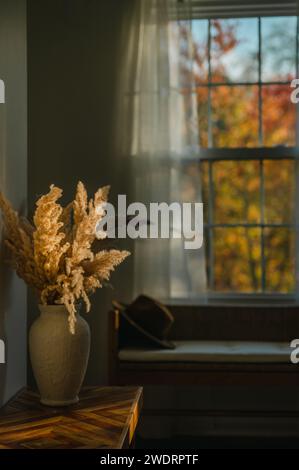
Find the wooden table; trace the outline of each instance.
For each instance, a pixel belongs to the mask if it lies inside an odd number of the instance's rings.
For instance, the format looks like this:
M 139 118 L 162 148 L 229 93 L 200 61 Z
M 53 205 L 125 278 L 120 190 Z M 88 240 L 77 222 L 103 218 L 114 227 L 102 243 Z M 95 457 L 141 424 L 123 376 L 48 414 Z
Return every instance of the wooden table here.
M 129 448 L 133 443 L 136 428 L 140 414 L 142 403 L 142 388 L 136 387 L 89 387 L 82 390 L 79 403 L 69 407 L 59 408 L 46 407 L 40 404 L 37 394 L 27 390 L 22 392 L 0 410 L 0 449 L 44 449 L 65 448 L 70 449 L 81 448 L 114 449 Z

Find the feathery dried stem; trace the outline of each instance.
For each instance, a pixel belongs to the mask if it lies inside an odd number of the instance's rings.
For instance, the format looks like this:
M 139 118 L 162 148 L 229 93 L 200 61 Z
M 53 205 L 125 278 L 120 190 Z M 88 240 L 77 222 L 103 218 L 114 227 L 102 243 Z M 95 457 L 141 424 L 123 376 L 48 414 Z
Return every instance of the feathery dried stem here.
M 6 243 L 10 250 L 13 265 L 17 273 L 27 284 L 38 292 L 41 303 L 46 304 L 64 304 L 68 312 L 70 332 L 75 333 L 77 303 L 82 299 L 86 306 L 86 310 L 90 311 L 90 303 L 89 296 L 109 278 L 112 271 L 130 254 L 126 251 L 110 250 L 101 250 L 97 238 L 104 239 L 106 235 L 104 231 L 98 238 L 95 229 L 105 214 L 105 207 L 110 189 L 107 185 L 96 192 L 93 199 L 88 200 L 87 192 L 82 182 L 78 182 L 75 199 L 64 208 L 57 202 L 62 197 L 62 190 L 54 185 L 50 186 L 50 191 L 37 201 L 33 225 L 25 218 L 18 215 L 0 191 L 0 207 L 2 211 L 5 230 Z

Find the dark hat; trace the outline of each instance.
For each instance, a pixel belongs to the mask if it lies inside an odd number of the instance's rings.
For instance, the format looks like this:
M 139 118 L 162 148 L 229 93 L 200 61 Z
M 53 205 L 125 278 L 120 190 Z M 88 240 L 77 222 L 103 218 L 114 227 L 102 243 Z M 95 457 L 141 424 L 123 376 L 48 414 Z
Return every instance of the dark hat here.
M 120 342 L 120 347 L 128 346 L 157 347 L 167 349 L 174 349 L 175 345 L 171 342 L 167 340 L 167 336 L 174 321 L 172 314 L 165 306 L 156 300 L 144 295 L 139 295 L 131 304 L 127 305 L 117 301 L 112 302 L 115 309 L 119 311 L 121 315 Z

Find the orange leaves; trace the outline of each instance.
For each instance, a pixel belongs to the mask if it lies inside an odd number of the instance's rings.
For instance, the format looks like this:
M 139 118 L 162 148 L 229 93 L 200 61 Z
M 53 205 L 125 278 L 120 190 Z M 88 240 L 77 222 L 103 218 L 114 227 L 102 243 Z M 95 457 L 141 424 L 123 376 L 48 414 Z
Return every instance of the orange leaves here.
M 264 141 L 266 146 L 285 145 L 294 146 L 295 144 L 296 106 L 290 101 L 290 87 L 287 85 L 271 85 L 262 87 L 263 109 L 263 125 Z
M 229 25 L 227 25 L 226 29 L 223 28 L 222 23 L 218 20 L 212 20 L 212 22 L 214 33 L 212 37 L 214 43 L 217 47 L 216 51 L 220 54 L 226 53 L 235 47 L 238 43 L 236 36 L 236 27 L 233 23 Z

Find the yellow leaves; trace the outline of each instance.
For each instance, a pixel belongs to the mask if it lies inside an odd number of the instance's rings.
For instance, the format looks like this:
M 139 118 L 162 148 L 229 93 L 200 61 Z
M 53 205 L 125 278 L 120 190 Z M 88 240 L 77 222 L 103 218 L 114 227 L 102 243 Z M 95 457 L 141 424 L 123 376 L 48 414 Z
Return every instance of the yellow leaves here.
M 236 87 L 219 86 L 212 89 L 213 123 L 213 143 L 215 147 L 223 148 L 242 147 L 253 147 L 258 145 L 258 124 L 257 87 L 250 86 Z
M 251 204 L 248 207 L 248 216 L 249 220 L 253 220 L 258 221 L 260 220 L 260 209 L 257 205 Z
M 2 210 L 6 234 L 6 240 L 11 252 L 13 264 L 18 274 L 26 283 L 37 291 L 40 301 L 44 304 L 63 303 L 69 312 L 69 324 L 71 333 L 75 333 L 76 313 L 77 305 L 80 300 L 84 301 L 88 312 L 90 308 L 90 301 L 88 296 L 101 286 L 103 281 L 109 279 L 111 273 L 130 253 L 116 250 L 94 252 L 92 247 L 96 237 L 96 226 L 105 214 L 104 206 L 107 201 L 110 187 L 106 186 L 96 192 L 93 199 L 88 200 L 87 192 L 82 182 L 78 182 L 75 200 L 63 208 L 57 201 L 62 197 L 62 190 L 52 184 L 49 192 L 37 201 L 33 226 L 27 219 L 19 217 L 4 196 L 0 192 L 0 206 Z
M 260 230 L 255 228 L 233 227 L 235 228 L 218 228 L 214 230 L 215 243 L 214 247 L 215 253 L 215 262 L 214 267 L 216 288 L 220 291 L 249 292 L 259 291 L 261 286 L 261 270 L 260 261 L 261 257 L 260 238 Z

